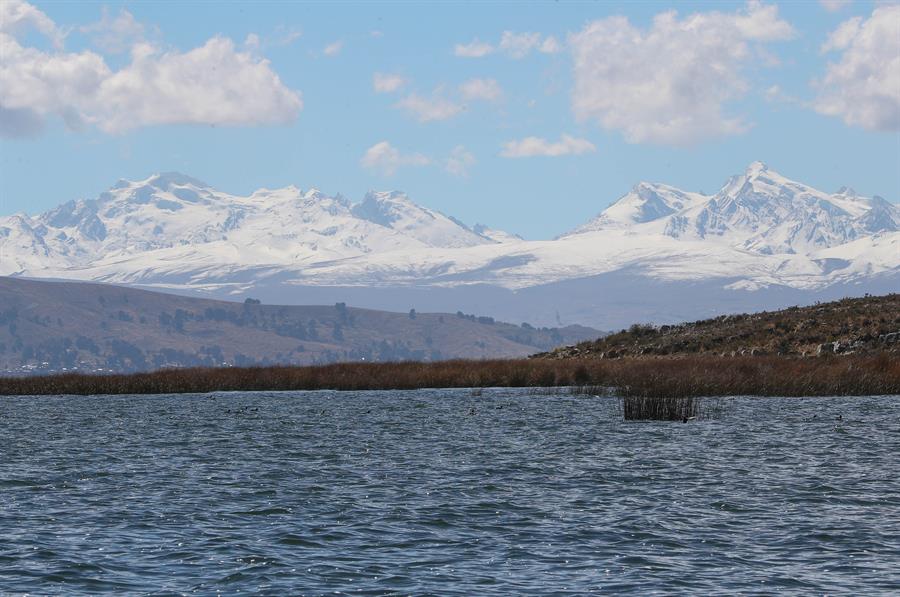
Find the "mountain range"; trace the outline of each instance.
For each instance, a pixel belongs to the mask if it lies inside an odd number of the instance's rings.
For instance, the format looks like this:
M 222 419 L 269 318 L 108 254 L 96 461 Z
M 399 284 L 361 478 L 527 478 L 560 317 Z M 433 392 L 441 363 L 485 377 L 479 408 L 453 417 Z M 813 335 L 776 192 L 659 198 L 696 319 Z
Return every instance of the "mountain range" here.
M 863 197 L 847 187 L 830 194 L 786 178 L 758 161 L 710 195 L 685 191 L 664 184 L 641 182 L 590 221 L 553 240 L 527 241 L 511 233 L 467 224 L 416 203 L 401 192 L 370 192 L 360 202 L 294 187 L 261 189 L 248 196 L 231 195 L 183 174 L 165 172 L 140 181 L 121 181 L 95 199 L 71 201 L 37 216 L 21 214 L 0 218 L 0 275 L 109 282 L 234 300 L 252 296 L 274 303 L 299 304 L 346 302 L 355 306 L 392 310 L 465 311 L 540 325 L 578 323 L 609 330 L 638 321 L 667 323 L 730 312 L 776 308 L 845 296 L 888 292 L 900 288 L 900 207 L 877 196 Z

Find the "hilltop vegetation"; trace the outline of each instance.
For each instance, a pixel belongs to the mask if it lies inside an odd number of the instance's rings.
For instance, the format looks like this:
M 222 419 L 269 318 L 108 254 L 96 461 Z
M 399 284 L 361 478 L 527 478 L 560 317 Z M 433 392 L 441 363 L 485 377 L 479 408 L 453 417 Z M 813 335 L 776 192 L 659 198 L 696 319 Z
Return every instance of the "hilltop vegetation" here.
M 868 296 L 775 311 L 725 316 L 682 324 L 656 326 L 636 324 L 627 329 L 596 340 L 584 342 L 534 356 L 548 358 L 606 358 L 705 355 L 725 357 L 774 355 L 783 356 L 812 356 L 830 354 L 900 353 L 900 293 L 882 296 Z

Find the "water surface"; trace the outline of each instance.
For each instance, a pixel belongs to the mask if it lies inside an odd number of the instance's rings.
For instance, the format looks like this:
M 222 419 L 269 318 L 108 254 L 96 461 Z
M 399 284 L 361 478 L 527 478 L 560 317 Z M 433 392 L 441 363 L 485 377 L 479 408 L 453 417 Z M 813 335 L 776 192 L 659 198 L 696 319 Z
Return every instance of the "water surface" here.
M 554 594 L 680 592 L 890 594 L 900 590 L 900 397 L 801 399 L 731 399 L 722 419 L 687 423 L 624 423 L 615 399 L 535 395 L 525 390 L 486 390 L 481 397 L 464 390 L 405 392 L 319 392 L 97 397 L 0 397 L 0 593 L 133 593 L 406 594 Z

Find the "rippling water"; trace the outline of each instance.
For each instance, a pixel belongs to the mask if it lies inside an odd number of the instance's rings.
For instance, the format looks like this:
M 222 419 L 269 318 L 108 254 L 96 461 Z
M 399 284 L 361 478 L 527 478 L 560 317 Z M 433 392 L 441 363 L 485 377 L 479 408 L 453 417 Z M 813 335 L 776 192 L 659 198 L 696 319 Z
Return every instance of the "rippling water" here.
M 709 592 L 891 593 L 900 589 L 900 397 L 807 399 L 732 399 L 722 419 L 688 423 L 624 423 L 614 399 L 531 395 L 528 391 L 486 390 L 481 397 L 458 391 L 319 393 L 315 392 L 163 396 L 0 398 L 0 593 L 138 593 L 461 594 Z

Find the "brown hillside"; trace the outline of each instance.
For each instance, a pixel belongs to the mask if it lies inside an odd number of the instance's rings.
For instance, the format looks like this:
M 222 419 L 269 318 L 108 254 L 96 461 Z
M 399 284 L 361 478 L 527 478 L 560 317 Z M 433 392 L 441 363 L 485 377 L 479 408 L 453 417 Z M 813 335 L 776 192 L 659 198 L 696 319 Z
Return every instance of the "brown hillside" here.
M 461 313 L 397 313 L 353 308 L 342 303 L 326 306 L 287 306 L 207 300 L 94 283 L 52 282 L 0 277 L 0 372 L 25 373 L 78 370 L 127 372 L 171 367 L 200 366 L 300 365 L 347 361 L 438 360 L 457 358 L 498 358 L 519 357 L 599 335 L 598 330 L 577 326 L 550 329 L 504 323 Z
M 868 296 L 775 311 L 727 316 L 676 325 L 655 326 L 636 324 L 630 328 L 597 340 L 585 342 L 536 355 L 545 358 L 604 358 L 701 355 L 730 356 L 784 355 L 801 356 L 882 352 L 900 354 L 900 293 L 882 296 Z

